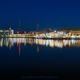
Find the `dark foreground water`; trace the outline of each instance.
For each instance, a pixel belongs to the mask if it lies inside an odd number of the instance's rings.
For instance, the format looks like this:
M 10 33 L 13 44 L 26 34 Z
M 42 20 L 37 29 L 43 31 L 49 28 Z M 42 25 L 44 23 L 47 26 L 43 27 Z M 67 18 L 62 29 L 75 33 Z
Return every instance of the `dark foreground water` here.
M 50 77 L 59 78 L 64 76 L 65 74 L 65 76 L 70 75 L 70 76 L 78 74 L 76 75 L 79 75 L 80 73 L 80 40 L 51 40 L 35 39 L 18 38 L 1 38 L 0 41 L 0 76 L 5 76 L 9 77 L 11 76 L 21 78 L 31 77 L 30 78 L 34 76 L 37 77 Z

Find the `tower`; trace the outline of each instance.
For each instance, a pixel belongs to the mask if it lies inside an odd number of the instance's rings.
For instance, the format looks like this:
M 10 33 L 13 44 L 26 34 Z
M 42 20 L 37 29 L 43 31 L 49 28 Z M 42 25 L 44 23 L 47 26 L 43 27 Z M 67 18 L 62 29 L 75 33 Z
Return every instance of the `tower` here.
M 11 29 L 11 26 L 9 29 L 9 34 L 14 34 L 14 30 Z

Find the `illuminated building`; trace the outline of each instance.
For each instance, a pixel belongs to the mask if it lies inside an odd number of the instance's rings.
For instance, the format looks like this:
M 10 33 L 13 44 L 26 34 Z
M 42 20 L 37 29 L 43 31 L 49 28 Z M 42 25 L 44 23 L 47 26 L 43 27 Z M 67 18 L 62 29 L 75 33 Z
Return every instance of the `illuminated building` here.
M 48 39 L 46 38 L 80 38 L 80 30 L 60 30 L 46 31 L 41 31 L 37 32 L 37 31 L 30 32 L 22 31 L 24 32 L 18 31 L 14 32 L 14 30 L 10 28 L 8 29 L 10 30 L 0 30 L 0 37 L 4 37 L 7 38 L 5 37 L 16 38 L 26 38 L 24 37 L 29 38 L 36 38 L 40 39 L 44 38 Z

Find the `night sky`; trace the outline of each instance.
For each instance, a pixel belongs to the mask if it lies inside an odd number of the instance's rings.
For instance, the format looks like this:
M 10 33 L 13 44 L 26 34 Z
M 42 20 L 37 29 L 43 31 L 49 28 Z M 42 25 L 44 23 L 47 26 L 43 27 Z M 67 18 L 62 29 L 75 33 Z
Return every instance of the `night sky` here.
M 37 25 L 38 23 L 39 25 L 39 27 L 40 29 L 49 28 L 47 27 L 52 28 L 57 28 L 55 29 L 60 28 L 80 28 L 80 0 L 0 0 L 0 29 L 4 28 L 8 28 L 10 24 L 11 27 L 12 25 L 12 28 L 16 29 L 31 30 L 35 30 Z

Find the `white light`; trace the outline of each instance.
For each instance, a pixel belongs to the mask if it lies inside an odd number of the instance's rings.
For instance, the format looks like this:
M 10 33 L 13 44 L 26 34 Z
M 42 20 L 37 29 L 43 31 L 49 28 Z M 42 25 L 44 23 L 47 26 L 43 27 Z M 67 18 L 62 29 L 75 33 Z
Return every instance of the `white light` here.
M 75 36 L 70 36 L 73 38 L 75 38 Z
M 56 32 L 56 31 L 57 30 L 53 31 Z
M 72 41 L 73 45 L 75 42 L 75 40 L 73 38 Z

